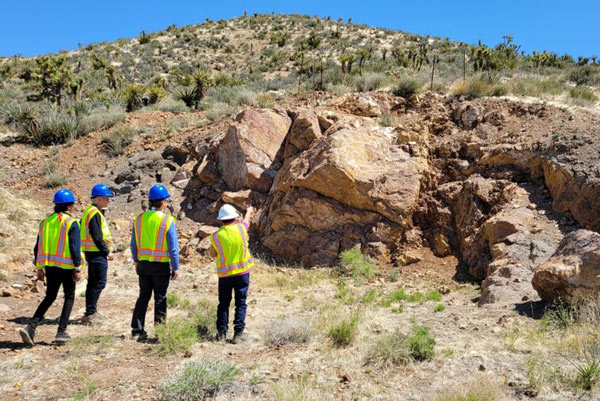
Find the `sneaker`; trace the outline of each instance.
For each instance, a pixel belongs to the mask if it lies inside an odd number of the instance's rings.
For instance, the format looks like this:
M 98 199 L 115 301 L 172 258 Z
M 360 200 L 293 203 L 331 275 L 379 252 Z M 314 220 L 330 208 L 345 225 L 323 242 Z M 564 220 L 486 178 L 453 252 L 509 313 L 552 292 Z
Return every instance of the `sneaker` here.
M 141 342 L 145 342 L 148 340 L 148 336 L 147 332 L 143 331 L 139 332 L 133 332 L 132 330 L 132 338 L 134 341 Z
M 220 342 L 225 341 L 226 339 L 226 332 L 222 331 L 220 331 L 216 334 L 215 339 L 215 341 Z
M 21 337 L 24 344 L 31 347 L 35 345 L 34 339 L 35 329 L 31 330 L 31 329 L 29 324 L 26 328 L 19 329 L 19 333 Z
M 80 320 L 81 323 L 85 325 L 89 325 L 93 323 L 92 322 L 96 320 L 97 316 L 97 313 L 92 313 L 94 314 L 86 315 L 82 316 Z
M 232 342 L 234 344 L 238 344 L 244 342 L 248 340 L 248 335 L 246 332 L 242 331 L 243 332 L 236 332 L 234 335 Z
M 66 332 L 58 332 L 55 338 L 55 342 L 61 344 L 63 344 L 68 342 L 72 339 L 71 338 Z

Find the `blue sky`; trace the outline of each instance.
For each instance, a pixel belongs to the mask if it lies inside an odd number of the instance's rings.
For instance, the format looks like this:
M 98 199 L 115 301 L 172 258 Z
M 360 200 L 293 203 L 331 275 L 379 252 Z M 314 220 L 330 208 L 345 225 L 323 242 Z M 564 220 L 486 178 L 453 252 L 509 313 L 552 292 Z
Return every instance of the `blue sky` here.
M 75 49 L 80 41 L 84 45 L 105 40 L 112 41 L 119 38 L 137 36 L 142 29 L 150 32 L 166 28 L 170 23 L 180 26 L 202 22 L 206 19 L 227 19 L 247 13 L 294 13 L 346 19 L 351 16 L 353 22 L 423 34 L 443 37 L 475 44 L 480 39 L 487 45 L 497 45 L 503 35 L 511 34 L 526 52 L 546 49 L 560 54 L 568 53 L 574 56 L 600 56 L 600 0 L 558 0 L 450 1 L 403 0 L 389 1 L 315 1 L 311 0 L 293 1 L 214 1 L 102 0 L 98 1 L 34 0 L 28 1 L 2 0 L 0 7 L 0 56 L 19 54 L 30 56 L 63 50 Z

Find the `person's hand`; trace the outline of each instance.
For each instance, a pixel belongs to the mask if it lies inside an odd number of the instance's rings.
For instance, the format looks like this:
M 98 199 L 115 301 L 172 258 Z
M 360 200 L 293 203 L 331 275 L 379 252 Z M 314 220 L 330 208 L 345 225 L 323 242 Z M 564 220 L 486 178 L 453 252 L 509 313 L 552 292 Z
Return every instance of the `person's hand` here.
M 81 270 L 75 270 L 74 272 L 74 276 L 75 282 L 79 282 L 81 280 L 82 274 Z
M 177 279 L 179 274 L 178 271 L 179 270 L 173 270 L 171 274 L 171 280 L 175 280 Z
M 43 269 L 37 269 L 37 279 L 40 281 L 44 282 L 45 280 L 45 273 Z
M 108 262 L 109 261 L 113 261 L 115 258 L 114 254 L 111 252 L 110 251 L 107 257 Z

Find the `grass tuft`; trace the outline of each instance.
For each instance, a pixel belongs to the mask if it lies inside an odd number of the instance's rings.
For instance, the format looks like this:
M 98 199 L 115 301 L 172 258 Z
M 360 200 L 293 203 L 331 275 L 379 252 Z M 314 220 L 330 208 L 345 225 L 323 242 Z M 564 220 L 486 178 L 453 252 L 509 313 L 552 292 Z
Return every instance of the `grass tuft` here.
M 194 321 L 190 319 L 173 318 L 175 319 L 170 319 L 156 327 L 156 334 L 160 344 L 155 351 L 160 355 L 165 355 L 169 354 L 182 353 L 191 349 L 194 344 L 198 341 L 198 332 L 197 327 Z
M 270 346 L 276 346 L 288 344 L 303 344 L 309 342 L 313 334 L 313 332 L 309 324 L 303 320 L 291 317 L 285 317 L 274 320 L 265 328 L 263 336 L 265 343 Z
M 340 257 L 341 273 L 350 275 L 356 279 L 369 279 L 378 271 L 378 266 L 367 257 L 361 253 L 359 246 L 355 246 L 354 248 L 341 252 Z
M 214 397 L 220 392 L 228 387 L 239 373 L 238 369 L 229 363 L 217 360 L 204 360 L 199 362 L 193 361 L 186 363 L 182 370 L 178 372 L 166 383 L 161 387 L 161 401 L 179 401 L 206 400 Z
M 334 346 L 339 347 L 344 347 L 350 345 L 354 340 L 358 331 L 358 327 L 359 317 L 358 313 L 353 313 L 348 317 L 344 318 L 337 322 L 332 325 L 329 329 L 327 333 L 327 337 L 331 340 Z

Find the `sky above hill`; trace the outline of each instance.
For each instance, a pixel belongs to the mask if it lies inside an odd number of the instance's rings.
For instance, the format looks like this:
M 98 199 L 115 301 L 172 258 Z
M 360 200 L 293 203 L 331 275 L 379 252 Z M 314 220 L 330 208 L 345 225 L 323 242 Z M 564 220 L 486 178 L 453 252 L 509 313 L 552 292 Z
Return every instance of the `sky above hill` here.
M 228 19 L 248 13 L 294 13 L 306 15 L 347 19 L 352 17 L 352 22 L 400 30 L 411 33 L 444 37 L 473 44 L 480 40 L 490 47 L 502 41 L 502 36 L 510 34 L 525 52 L 548 50 L 559 54 L 567 53 L 573 56 L 600 56 L 600 0 L 522 0 L 488 1 L 475 0 L 435 1 L 396 0 L 342 1 L 305 0 L 301 1 L 213 1 L 105 0 L 101 1 L 45 0 L 18 1 L 3 0 L 1 5 L 0 30 L 0 56 L 22 55 L 31 56 L 63 50 L 77 49 L 78 45 L 137 36 L 142 29 L 151 32 L 163 29 L 172 24 L 179 26 L 199 23 L 207 19 Z

